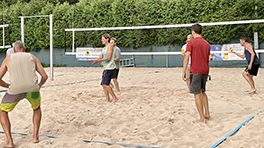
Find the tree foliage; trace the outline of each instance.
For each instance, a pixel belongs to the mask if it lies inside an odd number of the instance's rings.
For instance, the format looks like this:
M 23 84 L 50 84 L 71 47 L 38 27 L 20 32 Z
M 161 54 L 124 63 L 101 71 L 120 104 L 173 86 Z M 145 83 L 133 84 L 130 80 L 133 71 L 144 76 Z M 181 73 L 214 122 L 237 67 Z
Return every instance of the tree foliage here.
M 24 3 L 28 3 L 32 1 L 30 0 L 4 0 L 0 2 L 2 5 L 3 6 L 10 6 L 16 4 L 20 2 Z M 69 5 L 75 4 L 79 2 L 79 0 L 44 0 L 44 1 L 55 4 L 61 4 L 66 3 L 64 2 L 71 4 Z
M 5 31 L 6 37 L 6 42 L 21 38 L 20 27 L 20 20 L 19 16 L 23 16 L 46 15 L 53 14 L 54 40 L 54 48 L 72 47 L 72 32 L 64 32 L 64 28 L 84 28 L 107 27 L 140 26 L 183 24 L 244 20 L 260 19 L 264 18 L 264 1 L 258 0 L 99 0 L 63 0 L 6 0 L 1 2 L 5 11 L 0 12 L 0 24 L 11 24 Z M 90 44 L 96 47 L 101 45 L 101 35 L 107 33 L 116 38 L 120 46 L 137 48 L 148 45 L 153 45 L 184 44 L 187 35 L 191 33 L 190 27 L 181 27 L 179 28 L 145 29 L 127 30 L 98 31 L 80 32 L 75 32 L 75 46 L 83 46 L 86 44 Z M 259 32 L 259 40 L 264 41 L 264 23 L 257 24 L 226 25 L 216 26 L 207 26 L 203 27 L 203 37 L 212 44 L 226 43 L 233 39 L 236 39 L 245 36 L 253 39 L 253 32 Z M 25 43 L 28 50 L 38 51 L 42 48 L 48 49 L 49 45 L 49 18 L 31 18 L 25 20 Z

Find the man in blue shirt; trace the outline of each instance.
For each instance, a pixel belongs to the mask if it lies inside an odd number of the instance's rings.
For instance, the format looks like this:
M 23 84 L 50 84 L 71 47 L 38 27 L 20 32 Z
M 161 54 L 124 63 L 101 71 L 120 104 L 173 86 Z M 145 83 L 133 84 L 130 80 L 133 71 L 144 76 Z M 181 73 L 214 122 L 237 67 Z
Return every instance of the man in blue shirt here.
M 238 56 L 242 58 L 242 59 L 246 58 L 248 65 L 242 75 L 244 75 L 243 76 L 249 84 L 251 86 L 251 90 L 248 92 L 251 94 L 256 93 L 257 89 L 255 88 L 255 84 L 253 78 L 253 76 L 257 76 L 258 70 L 260 65 L 260 61 L 256 55 L 256 54 L 251 44 L 249 42 L 248 44 L 248 39 L 246 37 L 242 37 L 240 40 L 240 44 L 245 47 L 244 53 L 242 55 L 237 53 L 232 50 L 231 52 L 234 53 Z

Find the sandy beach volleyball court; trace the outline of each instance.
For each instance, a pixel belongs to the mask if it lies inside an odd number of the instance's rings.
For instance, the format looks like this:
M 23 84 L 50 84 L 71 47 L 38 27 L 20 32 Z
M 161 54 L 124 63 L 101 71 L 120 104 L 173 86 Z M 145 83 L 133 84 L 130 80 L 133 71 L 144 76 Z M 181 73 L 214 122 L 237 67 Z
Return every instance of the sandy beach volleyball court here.
M 99 67 L 59 67 L 54 69 L 54 81 L 48 80 L 41 89 L 42 101 L 42 109 L 43 115 L 39 134 L 57 136 L 57 138 L 40 137 L 40 142 L 36 144 L 32 143 L 32 135 L 27 135 L 13 134 L 14 143 L 17 148 L 33 148 L 38 147 L 49 148 L 53 147 L 104 148 L 121 148 L 125 146 L 117 145 L 108 145 L 100 143 L 86 143 L 82 140 L 104 141 L 107 142 L 133 144 L 150 146 L 187 148 L 210 147 L 224 137 L 251 116 L 255 114 L 260 110 L 264 108 L 264 72 L 263 68 L 259 68 L 259 74 L 255 78 L 257 94 L 247 94 L 246 90 L 250 90 L 249 86 L 242 76 L 243 68 L 210 68 L 210 73 L 213 79 L 207 83 L 207 94 L 209 98 L 211 117 L 206 124 L 193 124 L 192 121 L 198 119 L 199 116 L 195 106 L 194 97 L 187 92 L 187 87 L 181 76 L 183 68 L 120 68 L 119 81 L 121 93 L 117 93 L 119 101 L 113 104 L 104 101 L 105 97 L 102 87 L 100 85 L 100 79 L 103 68 Z M 264 147 L 264 129 L 263 125 L 264 119 L 264 112 L 261 112 L 247 123 L 236 133 L 232 136 L 227 138 L 218 148 L 235 147 Z M 24 99 L 17 106 L 13 111 L 9 113 L 12 126 L 12 132 L 33 133 L 32 118 L 32 110 L 29 103 Z M 3 146 L 6 139 L 4 134 L 0 132 L 0 145 Z M 46 72 L 50 75 L 50 69 L 45 67 Z M 3 98 L 4 92 L 0 92 L 0 97 Z M 8 81 L 8 74 L 3 78 Z M 0 90 L 5 90 L 2 86 Z

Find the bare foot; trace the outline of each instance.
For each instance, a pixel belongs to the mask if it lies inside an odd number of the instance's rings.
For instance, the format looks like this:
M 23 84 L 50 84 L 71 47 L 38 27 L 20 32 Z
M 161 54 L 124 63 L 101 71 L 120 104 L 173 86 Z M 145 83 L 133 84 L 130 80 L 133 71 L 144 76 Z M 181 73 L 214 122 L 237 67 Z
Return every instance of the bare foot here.
M 33 136 L 33 143 L 39 143 L 39 136 L 35 136 L 37 137 Z
M 204 114 L 205 119 L 209 119 L 210 117 L 210 115 L 209 110 L 208 112 Z
M 33 143 L 39 143 L 39 139 L 33 139 Z
M 106 99 L 103 101 L 110 102 L 110 99 Z
M 252 94 L 256 93 L 257 90 L 255 89 L 253 89 L 247 93 Z
M 10 148 L 14 148 L 14 144 L 11 142 L 10 142 L 6 143 L 7 144 L 3 147 Z
M 210 117 L 210 115 L 206 116 L 205 115 L 205 119 L 209 119 Z
M 112 99 L 111 103 L 114 103 L 118 101 L 119 99 L 117 97 L 116 99 Z
M 192 122 L 195 123 L 206 123 L 204 118 L 203 120 L 199 119 L 199 120 L 196 120 Z

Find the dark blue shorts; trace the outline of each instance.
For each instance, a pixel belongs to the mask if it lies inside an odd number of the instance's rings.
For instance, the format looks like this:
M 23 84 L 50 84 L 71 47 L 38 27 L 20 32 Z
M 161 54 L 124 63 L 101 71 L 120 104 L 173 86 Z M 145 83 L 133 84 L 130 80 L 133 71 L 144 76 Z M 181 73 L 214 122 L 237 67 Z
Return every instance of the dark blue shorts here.
M 103 73 L 101 84 L 102 85 L 109 85 L 111 80 L 114 73 L 114 70 L 104 70 Z
M 119 70 L 120 69 L 115 69 L 113 74 L 112 78 L 116 78 L 117 79 L 118 78 Z
M 247 66 L 245 70 L 245 71 L 249 73 L 250 75 L 257 76 L 258 72 L 258 71 L 260 64 L 255 65 L 257 64 L 252 64 L 251 70 L 248 70 Z
M 202 89 L 203 92 L 207 91 L 206 90 L 206 84 L 208 75 L 206 74 L 194 74 L 190 75 L 190 93 L 195 94 L 200 94 Z

